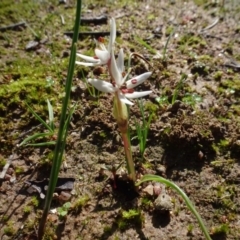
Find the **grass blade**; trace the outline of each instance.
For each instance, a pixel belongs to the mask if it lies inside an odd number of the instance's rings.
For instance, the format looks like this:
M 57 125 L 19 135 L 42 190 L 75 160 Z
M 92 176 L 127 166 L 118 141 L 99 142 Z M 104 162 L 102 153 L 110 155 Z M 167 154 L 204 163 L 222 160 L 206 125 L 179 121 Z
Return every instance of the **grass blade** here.
M 48 137 L 53 135 L 53 133 L 36 133 L 32 135 L 23 140 L 19 145 L 19 147 L 25 145 L 25 144 L 27 145 L 31 145 L 26 143 L 29 143 L 27 142 L 33 141 L 39 138 Z
M 67 117 L 67 110 L 70 98 L 75 65 L 77 48 L 77 43 L 79 35 L 79 30 L 81 15 L 81 10 L 82 2 L 81 0 L 77 0 L 76 11 L 75 21 L 74 28 L 74 32 L 72 42 L 71 51 L 68 69 L 66 85 L 65 86 L 65 96 L 63 100 L 61 114 L 59 127 L 57 139 L 55 148 L 54 153 L 53 160 L 50 177 L 49 181 L 49 185 L 46 196 L 45 201 L 42 217 L 39 224 L 38 235 L 38 240 L 42 240 L 44 233 L 45 226 L 48 214 L 52 200 L 53 195 L 57 182 L 59 172 L 62 161 L 62 157 L 65 149 L 67 133 L 67 129 L 69 124 L 68 123 L 65 130 L 64 130 Z
M 170 187 L 173 189 L 182 197 L 186 204 L 189 209 L 196 218 L 202 231 L 203 231 L 204 235 L 207 240 L 211 240 L 211 238 L 205 226 L 201 217 L 197 211 L 194 207 L 193 204 L 188 197 L 183 191 L 183 190 L 179 188 L 176 184 L 162 177 L 154 175 L 148 174 L 150 175 L 144 175 L 136 185 L 138 186 L 142 183 L 148 181 L 154 181 L 162 183 L 169 187 Z
M 31 112 L 39 122 L 41 122 L 50 132 L 54 132 L 53 131 L 51 128 L 39 115 L 29 106 L 27 102 L 26 103 L 26 104 Z
M 49 100 L 47 99 L 48 110 L 49 116 L 49 125 L 51 128 L 53 132 L 54 130 L 54 119 L 53 108 Z
M 56 141 L 51 141 L 49 142 L 35 143 L 31 144 L 27 144 L 27 146 L 32 146 L 36 147 L 47 146 L 55 145 L 56 143 Z

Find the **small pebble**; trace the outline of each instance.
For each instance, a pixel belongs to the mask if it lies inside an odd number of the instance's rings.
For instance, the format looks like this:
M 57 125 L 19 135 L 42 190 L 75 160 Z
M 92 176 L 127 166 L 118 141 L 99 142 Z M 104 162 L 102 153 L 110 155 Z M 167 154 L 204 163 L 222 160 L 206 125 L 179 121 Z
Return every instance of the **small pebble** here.
M 142 190 L 144 192 L 151 196 L 153 196 L 153 186 L 154 185 L 150 184 Z
M 154 195 L 159 196 L 163 190 L 165 193 L 165 186 L 160 184 L 161 183 L 156 182 L 158 183 L 154 183 L 154 185 L 153 189 Z
M 61 201 L 65 202 L 69 201 L 70 197 L 71 199 L 71 194 L 67 192 L 63 191 L 61 191 L 60 195 L 58 197 L 59 201 Z
M 165 192 L 163 192 L 159 195 L 158 196 L 154 202 L 154 207 L 158 210 L 165 210 L 169 211 L 172 210 L 173 206 L 171 199 L 171 197 Z

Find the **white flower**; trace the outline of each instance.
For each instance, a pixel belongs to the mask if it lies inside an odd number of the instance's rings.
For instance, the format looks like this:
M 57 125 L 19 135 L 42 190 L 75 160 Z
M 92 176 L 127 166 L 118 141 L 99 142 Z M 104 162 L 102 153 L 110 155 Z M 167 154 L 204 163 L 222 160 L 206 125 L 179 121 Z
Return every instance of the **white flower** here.
M 126 82 L 127 75 L 123 78 L 122 74 L 124 70 L 124 59 L 123 50 L 121 49 L 116 63 L 113 51 L 111 54 L 110 69 L 110 73 L 112 78 L 112 82 L 111 83 L 109 82 L 96 79 L 88 79 L 88 82 L 94 86 L 94 87 L 100 91 L 107 93 L 117 93 L 118 97 L 120 101 L 126 104 L 133 105 L 133 103 L 127 99 L 130 99 L 139 98 L 150 94 L 153 91 L 148 91 L 138 92 L 133 89 L 134 88 L 144 82 L 151 74 L 151 72 L 147 72 L 131 79 L 127 81 Z
M 88 62 L 82 62 L 76 61 L 76 64 L 86 66 L 92 66 L 108 64 L 111 56 L 111 52 L 112 52 L 114 48 L 114 44 L 116 37 L 116 25 L 115 20 L 116 19 L 112 18 L 110 20 L 110 36 L 108 46 L 108 48 L 107 49 L 103 42 L 103 38 L 99 38 L 98 41 L 98 47 L 101 49 L 96 48 L 95 51 L 95 56 L 93 57 L 91 57 L 77 53 L 76 55 L 86 61 Z

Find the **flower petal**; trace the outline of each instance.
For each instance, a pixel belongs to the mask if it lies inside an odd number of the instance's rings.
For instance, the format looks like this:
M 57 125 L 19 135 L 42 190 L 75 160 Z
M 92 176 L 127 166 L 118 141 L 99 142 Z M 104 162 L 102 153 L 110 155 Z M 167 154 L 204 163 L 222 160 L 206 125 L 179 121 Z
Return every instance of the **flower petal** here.
M 121 74 L 122 73 L 124 72 L 124 56 L 123 49 L 120 49 L 120 51 L 118 55 L 118 57 L 116 63 L 118 68 Z
M 139 85 L 145 81 L 152 73 L 153 72 L 148 72 L 144 73 L 136 77 L 131 79 L 126 82 L 126 85 L 128 89 L 131 89 Z
M 99 58 L 101 62 L 100 64 L 107 64 L 110 58 L 110 55 L 108 51 L 104 51 L 97 49 L 95 49 L 95 53 L 98 58 Z
M 97 45 L 99 45 L 100 49 L 104 51 L 109 51 L 105 48 L 107 47 L 102 43 L 101 42 Z
M 99 61 L 100 60 L 93 57 L 91 57 L 77 53 L 76 55 L 84 60 L 89 61 L 87 62 L 98 63 Z
M 119 88 L 122 84 L 122 74 L 120 73 L 118 68 L 116 62 L 113 50 L 111 53 L 110 69 L 110 71 L 111 77 L 114 79 L 112 79 L 116 84 Z
M 126 95 L 124 96 L 130 99 L 138 98 L 148 95 L 152 93 L 152 91 L 144 91 L 142 92 L 137 92 L 123 94 Z
M 75 63 L 79 65 L 88 66 L 94 66 L 99 65 L 100 61 L 97 63 L 86 62 L 82 62 L 76 61 Z
M 88 79 L 88 82 L 92 85 L 97 89 L 100 91 L 107 93 L 113 93 L 117 90 L 111 83 L 104 81 L 96 79 Z
M 121 102 L 122 102 L 129 105 L 133 105 L 133 103 L 126 98 L 125 95 L 126 94 L 123 94 L 119 92 L 118 91 L 118 96 Z
M 110 52 L 114 49 L 111 49 L 114 47 L 114 43 L 116 38 L 116 25 L 115 20 L 116 19 L 112 18 L 110 20 L 110 35 L 108 47 L 108 51 Z

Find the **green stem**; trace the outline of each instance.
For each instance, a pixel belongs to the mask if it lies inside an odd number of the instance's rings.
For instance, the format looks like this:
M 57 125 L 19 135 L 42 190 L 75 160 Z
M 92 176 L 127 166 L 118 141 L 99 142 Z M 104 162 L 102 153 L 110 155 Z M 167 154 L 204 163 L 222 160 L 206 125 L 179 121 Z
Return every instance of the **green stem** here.
M 133 162 L 131 149 L 131 145 L 129 141 L 128 134 L 126 133 L 122 133 L 122 139 L 123 141 L 125 154 L 127 162 L 127 166 L 129 174 L 131 178 L 134 182 L 136 181 L 136 177 L 134 164 Z
M 42 239 L 44 234 L 45 224 L 52 200 L 52 198 L 56 185 L 61 164 L 62 160 L 63 153 L 65 148 L 66 139 L 68 126 L 64 128 L 66 119 L 68 106 L 72 84 L 73 75 L 74 73 L 76 54 L 76 46 L 78 39 L 79 30 L 81 15 L 81 6 L 82 0 L 77 0 L 76 16 L 74 29 L 74 33 L 72 43 L 71 52 L 68 70 L 67 78 L 67 82 L 65 88 L 65 96 L 63 100 L 61 115 L 59 127 L 58 136 L 56 143 L 51 171 L 48 189 L 47 191 L 45 203 L 42 217 L 39 224 L 38 235 L 38 240 Z
M 118 95 L 116 92 L 114 99 L 114 109 L 113 113 L 115 118 L 116 118 L 119 129 L 121 133 L 124 146 L 125 155 L 127 163 L 127 167 L 129 175 L 134 182 L 136 181 L 136 177 L 134 165 L 132 157 L 131 146 L 130 141 L 128 135 L 128 113 L 127 108 L 125 103 L 122 103 L 118 96 Z
M 211 238 L 205 226 L 201 217 L 194 207 L 193 204 L 188 197 L 183 191 L 183 190 L 178 187 L 177 185 L 170 181 L 162 177 L 148 174 L 150 175 L 144 175 L 140 181 L 136 184 L 137 186 L 146 181 L 155 181 L 160 182 L 170 187 L 176 191 L 184 200 L 187 206 L 194 216 L 196 217 L 200 227 L 203 232 L 205 237 L 207 240 L 211 240 Z

